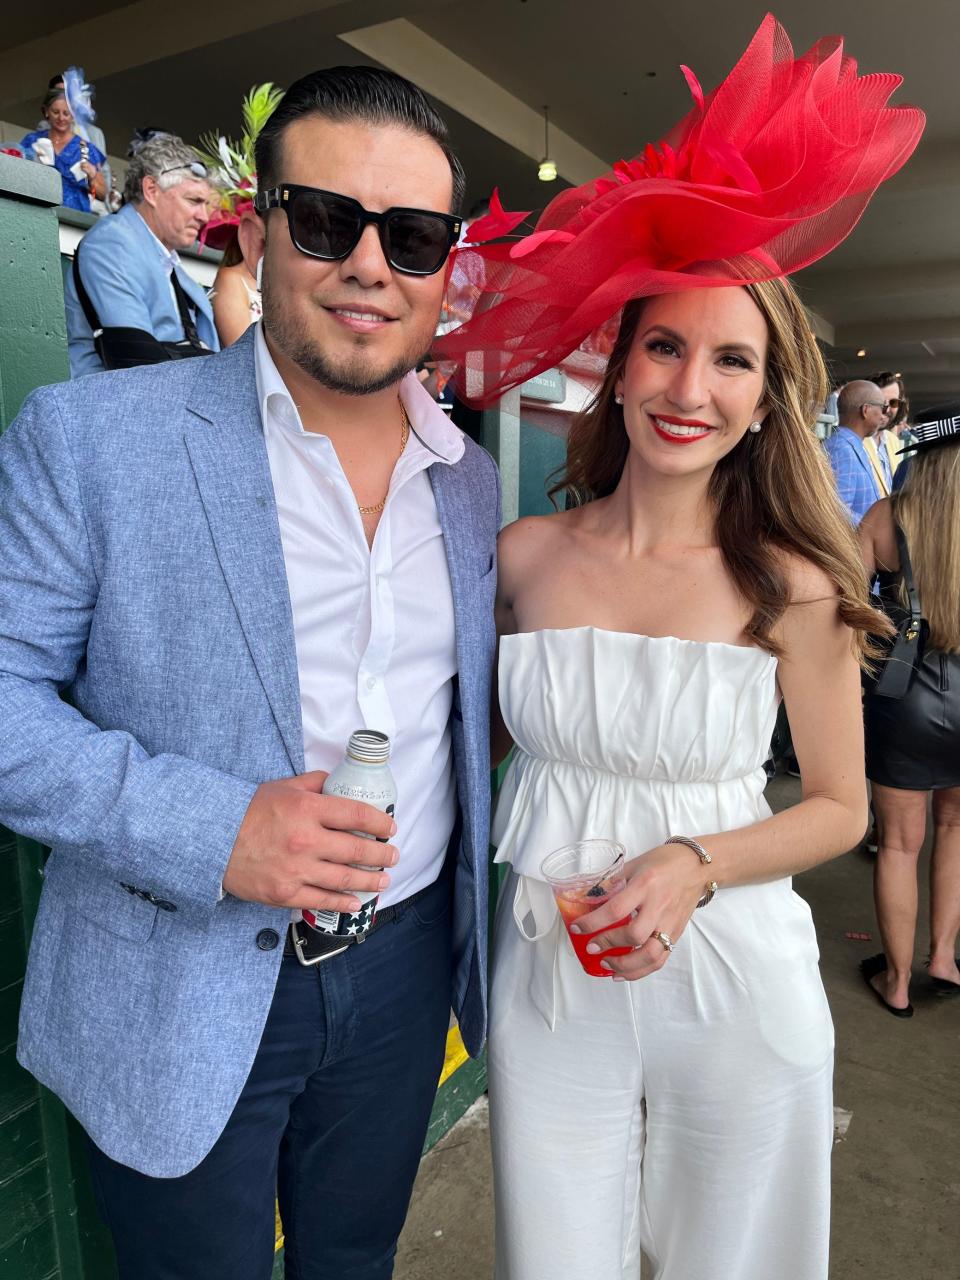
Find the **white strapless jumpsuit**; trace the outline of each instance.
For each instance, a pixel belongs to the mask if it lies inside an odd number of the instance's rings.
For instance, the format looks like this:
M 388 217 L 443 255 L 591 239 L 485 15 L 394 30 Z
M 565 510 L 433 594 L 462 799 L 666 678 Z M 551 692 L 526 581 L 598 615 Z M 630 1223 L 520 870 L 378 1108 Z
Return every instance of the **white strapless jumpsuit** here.
M 809 909 L 787 880 L 720 890 L 710 904 L 695 912 L 662 971 L 634 982 L 618 983 L 583 973 L 538 868 L 547 853 L 578 838 L 615 837 L 633 857 L 673 834 L 695 835 L 744 827 L 769 816 L 763 767 L 777 711 L 776 659 L 758 649 L 579 628 L 508 635 L 501 640 L 499 681 L 502 712 L 517 748 L 500 795 L 494 825 L 497 859 L 513 867 L 500 900 L 494 944 L 489 1058 L 499 1280 L 639 1280 L 642 1249 L 657 1280 L 827 1280 L 834 1032 L 818 968 L 818 948 Z

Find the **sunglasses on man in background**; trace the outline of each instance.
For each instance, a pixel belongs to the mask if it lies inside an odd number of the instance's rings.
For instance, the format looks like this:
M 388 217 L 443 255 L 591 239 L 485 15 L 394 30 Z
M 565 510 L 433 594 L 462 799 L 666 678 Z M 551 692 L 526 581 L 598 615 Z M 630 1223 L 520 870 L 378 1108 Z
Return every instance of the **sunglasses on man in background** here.
M 157 175 L 158 179 L 171 173 L 178 172 L 188 172 L 195 178 L 206 181 L 209 180 L 209 173 L 207 167 L 200 160 L 177 165 L 164 169 Z

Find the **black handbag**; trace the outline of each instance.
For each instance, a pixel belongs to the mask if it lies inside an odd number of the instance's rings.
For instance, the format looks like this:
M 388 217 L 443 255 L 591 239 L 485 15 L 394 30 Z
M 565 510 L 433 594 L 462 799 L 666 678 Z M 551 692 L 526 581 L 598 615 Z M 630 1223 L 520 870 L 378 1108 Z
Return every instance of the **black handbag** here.
M 901 699 L 908 690 L 915 671 L 921 661 L 929 630 L 928 622 L 923 618 L 921 605 L 915 582 L 906 539 L 899 525 L 894 525 L 900 559 L 900 572 L 907 595 L 907 610 L 901 609 L 896 633 L 871 690 L 872 696 Z
M 171 278 L 184 329 L 184 339 L 176 342 L 162 342 L 148 331 L 132 327 L 114 326 L 102 326 L 81 278 L 79 263 L 80 246 L 78 245 L 73 258 L 72 271 L 76 292 L 87 322 L 93 333 L 94 348 L 105 369 L 112 370 L 214 354 L 201 344 L 189 308 L 190 303 L 173 271 Z

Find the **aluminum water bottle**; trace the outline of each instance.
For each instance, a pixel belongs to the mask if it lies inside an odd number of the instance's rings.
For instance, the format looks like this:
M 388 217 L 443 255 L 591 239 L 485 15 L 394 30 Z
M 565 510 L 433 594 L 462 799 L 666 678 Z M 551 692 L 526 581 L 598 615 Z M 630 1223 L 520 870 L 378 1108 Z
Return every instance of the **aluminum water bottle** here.
M 322 794 L 340 796 L 367 804 L 395 817 L 396 786 L 388 764 L 391 747 L 389 736 L 379 731 L 360 729 L 351 734 L 344 759 L 329 775 L 322 789 Z M 379 895 L 373 892 L 351 891 L 361 902 L 360 910 L 354 913 L 321 910 L 301 909 L 302 919 L 307 925 L 328 936 L 355 937 L 366 933 L 372 924 Z M 382 868 L 354 864 L 366 870 L 378 871 Z M 353 832 L 366 838 L 376 839 L 361 832 Z

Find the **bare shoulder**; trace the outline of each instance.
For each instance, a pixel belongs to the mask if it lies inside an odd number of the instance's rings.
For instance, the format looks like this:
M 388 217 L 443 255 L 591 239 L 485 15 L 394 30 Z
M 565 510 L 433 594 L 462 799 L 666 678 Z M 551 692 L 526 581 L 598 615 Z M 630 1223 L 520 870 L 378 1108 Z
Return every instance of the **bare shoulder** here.
M 554 560 L 568 534 L 569 513 L 559 513 L 551 515 L 523 517 L 503 528 L 498 536 L 498 588 L 502 599 L 511 600 L 515 597 L 518 587 L 536 577 L 541 568 Z
M 503 528 L 499 534 L 498 551 L 502 568 L 527 563 L 553 550 L 569 533 L 569 513 L 556 513 L 551 515 L 522 517 Z
M 779 564 L 786 577 L 789 596 L 789 607 L 828 601 L 836 601 L 839 594 L 839 586 L 825 570 L 799 554 L 782 550 L 778 554 Z
M 781 672 L 810 664 L 820 672 L 825 665 L 839 664 L 844 670 L 856 668 L 851 629 L 843 619 L 839 609 L 840 587 L 827 572 L 801 555 L 782 552 L 781 564 L 787 579 L 790 602 L 775 627 L 775 635 L 785 650 L 781 661 Z
M 235 293 L 245 292 L 244 283 L 244 268 L 242 264 L 235 264 L 235 266 L 227 267 L 222 266 L 218 269 L 212 292 L 214 296 L 222 296 Z
M 858 528 L 860 532 L 864 530 L 875 533 L 881 533 L 892 526 L 892 509 L 890 497 L 883 497 L 873 504 L 863 517 Z

